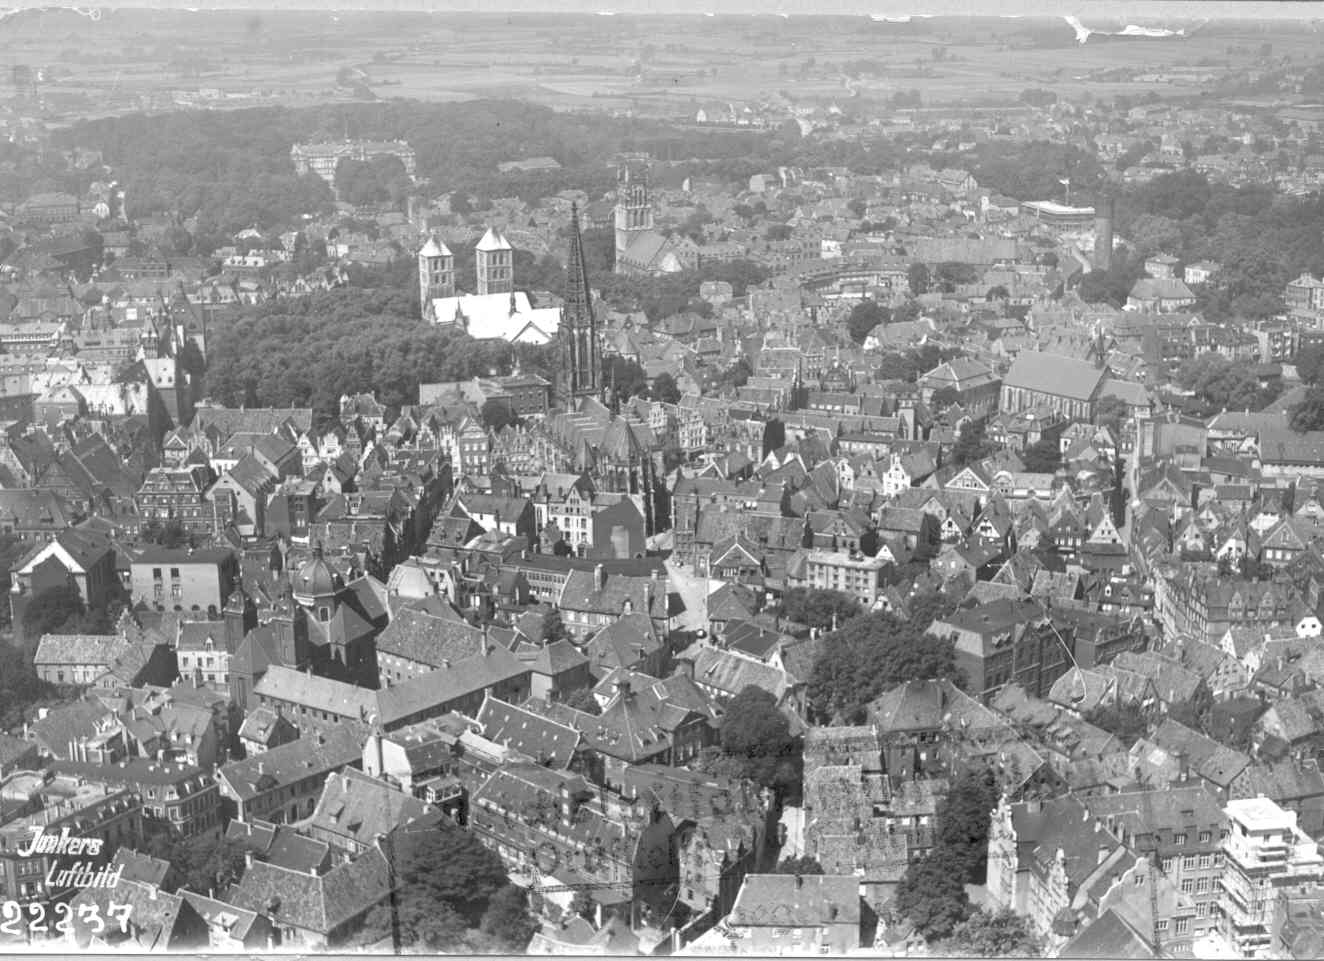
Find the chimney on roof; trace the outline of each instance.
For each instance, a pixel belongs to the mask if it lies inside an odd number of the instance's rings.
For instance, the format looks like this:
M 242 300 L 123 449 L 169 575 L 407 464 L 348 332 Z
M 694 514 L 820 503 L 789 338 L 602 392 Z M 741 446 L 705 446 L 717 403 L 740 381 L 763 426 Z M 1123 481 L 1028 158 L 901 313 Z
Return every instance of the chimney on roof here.
M 597 591 L 605 590 L 606 576 L 605 568 L 603 564 L 599 563 L 594 566 L 594 589 Z

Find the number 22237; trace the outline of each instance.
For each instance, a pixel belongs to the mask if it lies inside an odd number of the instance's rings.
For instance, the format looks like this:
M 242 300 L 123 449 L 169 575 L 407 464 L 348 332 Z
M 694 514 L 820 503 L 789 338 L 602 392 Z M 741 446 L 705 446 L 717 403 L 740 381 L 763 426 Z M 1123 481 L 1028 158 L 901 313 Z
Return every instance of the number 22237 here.
M 24 905 L 11 900 L 0 903 L 0 934 L 23 938 L 25 924 L 28 934 L 48 934 L 52 931 L 59 934 L 71 933 L 75 923 L 86 928 L 93 935 L 101 934 L 107 929 L 107 922 L 101 915 L 99 906 L 93 903 L 74 906 L 65 902 L 57 902 L 52 907 L 54 920 L 47 924 L 48 910 L 45 904 L 35 902 Z M 112 922 L 117 924 L 121 933 L 127 933 L 133 904 L 112 901 L 107 904 L 106 912 Z

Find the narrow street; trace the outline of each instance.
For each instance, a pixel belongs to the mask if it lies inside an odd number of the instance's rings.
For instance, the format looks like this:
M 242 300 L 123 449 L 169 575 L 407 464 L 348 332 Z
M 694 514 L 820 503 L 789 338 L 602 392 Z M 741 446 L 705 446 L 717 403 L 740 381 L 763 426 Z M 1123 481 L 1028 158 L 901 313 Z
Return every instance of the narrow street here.
M 669 557 L 666 562 L 670 590 L 679 594 L 686 609 L 676 619 L 674 627 L 679 631 L 694 632 L 707 629 L 707 597 L 711 589 L 709 579 L 695 576 L 689 568 L 676 563 Z

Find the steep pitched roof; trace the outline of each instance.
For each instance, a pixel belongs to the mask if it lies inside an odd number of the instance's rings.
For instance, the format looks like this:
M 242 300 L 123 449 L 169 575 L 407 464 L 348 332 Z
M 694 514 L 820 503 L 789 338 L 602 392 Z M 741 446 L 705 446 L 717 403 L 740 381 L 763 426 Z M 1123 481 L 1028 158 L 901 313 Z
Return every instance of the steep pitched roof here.
M 514 705 L 487 695 L 476 717 L 484 735 L 488 740 L 519 751 L 538 762 L 557 769 L 568 769 L 580 739 L 579 732 L 570 726 L 547 718 L 532 710 Z
M 342 924 L 362 914 L 389 896 L 391 888 L 391 872 L 387 861 L 381 851 L 374 847 L 351 861 L 339 864 L 321 875 L 298 872 L 257 860 L 247 868 L 239 884 L 229 895 L 231 903 L 271 918 L 273 924 L 294 927 L 322 934 L 330 933 Z
M 1085 401 L 1091 400 L 1098 392 L 1106 372 L 1088 362 L 1035 351 L 1021 351 L 1003 380 L 1004 388 L 1019 388 L 1050 395 Z

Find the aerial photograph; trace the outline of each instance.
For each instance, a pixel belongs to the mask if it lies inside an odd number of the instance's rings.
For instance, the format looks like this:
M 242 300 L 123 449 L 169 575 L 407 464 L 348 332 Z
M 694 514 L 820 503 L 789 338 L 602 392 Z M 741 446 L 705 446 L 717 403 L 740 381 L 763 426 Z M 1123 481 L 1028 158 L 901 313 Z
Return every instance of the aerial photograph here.
M 1324 5 L 1141 4 L 1022 9 L 940 0 L 905 8 L 850 0 L 579 0 L 141 1 L 140 5 L 0 7 L 0 670 L 0 954 L 732 956 L 1319 959 L 1324 953 Z

